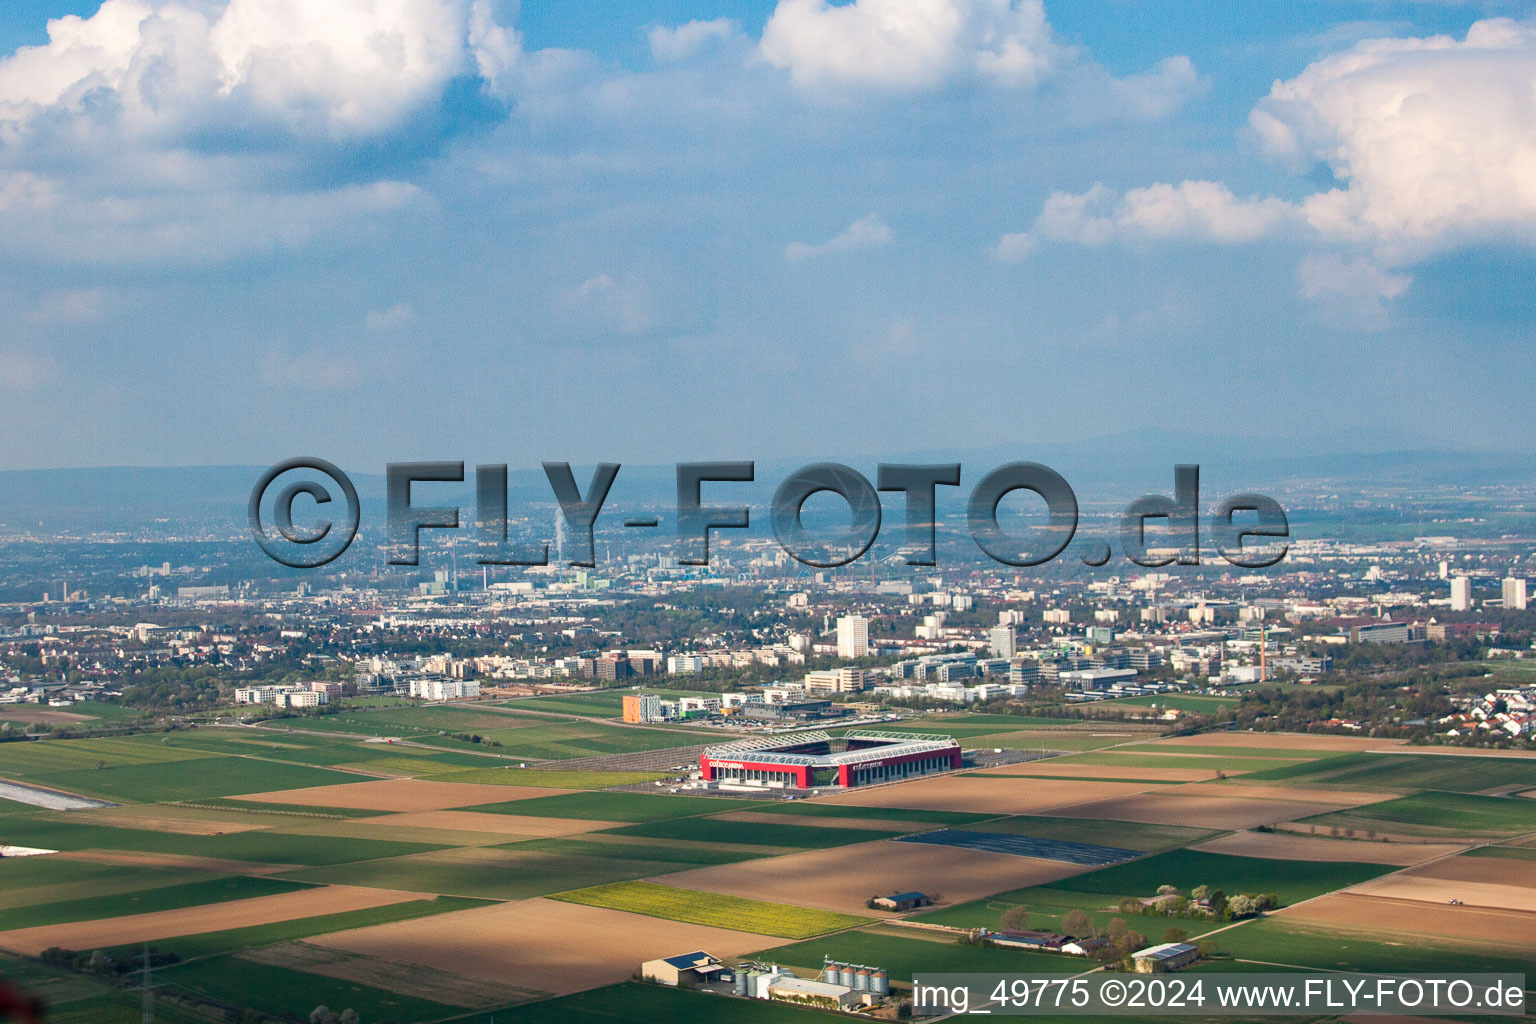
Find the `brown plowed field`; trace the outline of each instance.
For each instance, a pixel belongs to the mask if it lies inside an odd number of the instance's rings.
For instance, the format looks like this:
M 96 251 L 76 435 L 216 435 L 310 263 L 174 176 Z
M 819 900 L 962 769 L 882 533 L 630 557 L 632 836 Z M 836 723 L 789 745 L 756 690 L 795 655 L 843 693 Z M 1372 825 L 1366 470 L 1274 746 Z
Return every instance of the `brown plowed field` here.
M 1243 856 L 1302 861 L 1370 863 L 1408 866 L 1455 853 L 1466 847 L 1443 844 L 1403 844 L 1341 840 L 1284 833 L 1265 833 L 1242 831 L 1219 837 L 1189 848 L 1198 851 Z
M 347 886 L 329 886 L 204 906 L 0 932 L 0 948 L 34 955 L 52 946 L 83 950 L 270 923 L 381 906 L 422 899 L 421 893 Z
M 564 789 L 436 782 L 408 779 L 386 779 L 369 782 L 276 791 L 238 796 L 233 799 L 305 806 L 376 810 L 386 812 L 428 811 L 493 803 L 574 792 Z
M 337 933 L 307 940 L 311 944 L 437 969 L 520 988 L 564 994 L 629 980 L 643 961 L 700 949 L 721 957 L 735 956 L 783 944 L 784 939 L 683 923 L 545 899 L 532 899 Z
M 1408 934 L 1432 935 L 1474 941 L 1484 945 L 1510 947 L 1525 951 L 1536 948 L 1536 913 L 1431 903 L 1345 892 L 1332 894 L 1275 912 L 1287 919 L 1364 932 L 1377 937 Z
M 1041 884 L 1085 872 L 1085 866 L 950 847 L 882 840 L 877 842 L 800 853 L 735 864 L 697 868 L 652 879 L 669 885 L 858 914 L 870 914 L 865 904 L 871 896 L 910 891 L 940 894 L 944 904 L 954 904 L 1004 891 Z

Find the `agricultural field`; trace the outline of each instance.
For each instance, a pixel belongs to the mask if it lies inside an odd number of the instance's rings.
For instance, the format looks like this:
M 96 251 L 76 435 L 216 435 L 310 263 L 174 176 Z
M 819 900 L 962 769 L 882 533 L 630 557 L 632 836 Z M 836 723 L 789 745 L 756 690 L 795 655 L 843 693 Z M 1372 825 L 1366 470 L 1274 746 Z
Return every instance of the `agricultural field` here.
M 1432 790 L 1471 794 L 1511 788 L 1536 788 L 1536 758 L 1491 757 L 1457 754 L 1377 754 L 1359 753 L 1333 757 L 1303 765 L 1278 767 L 1252 775 L 1248 779 L 1284 781 L 1301 783 L 1377 787 L 1400 790 Z
M 1150 853 L 1194 844 L 1215 835 L 1212 830 L 1170 825 L 1123 821 L 1095 821 L 1073 818 L 1026 815 L 993 820 L 972 826 L 975 830 L 1006 833 L 1056 841 L 1119 846 Z
M 849 915 L 728 895 L 684 889 L 642 881 L 631 881 L 575 890 L 554 895 L 552 899 L 678 921 L 793 939 L 802 939 L 865 924 L 868 919 Z
M 464 809 L 484 813 L 635 823 L 659 821 L 736 810 L 756 810 L 762 806 L 762 801 L 652 794 L 581 792 L 472 806 Z
M 1386 833 L 1430 837 L 1503 838 L 1536 830 L 1536 802 L 1512 798 L 1427 792 L 1330 813 L 1301 819 L 1300 824 L 1326 830 L 1362 833 Z
M 1199 695 L 1177 694 L 1162 694 L 1158 695 L 1124 698 L 1113 701 L 1111 706 L 1125 706 L 1155 708 L 1162 710 L 1173 709 L 1199 714 L 1210 714 L 1235 707 L 1239 703 L 1236 698 Z
M 181 961 L 155 971 L 161 990 L 301 1021 L 316 1004 L 354 1008 L 367 1024 L 481 1024 L 553 1021 L 635 1020 L 613 993 L 633 993 L 661 1019 L 797 1021 L 811 1011 L 732 1002 L 730 1018 L 710 1017 L 720 998 L 626 984 L 641 960 L 695 949 L 780 962 L 813 974 L 825 955 L 885 967 L 899 983 L 920 970 L 1079 973 L 1084 960 L 957 943 L 958 929 L 997 928 L 1004 912 L 1026 909 L 1030 928 L 1059 929 L 1075 909 L 1102 931 L 1118 916 L 1155 942 L 1170 925 L 1199 937 L 1219 922 L 1126 914 L 1117 904 L 1168 885 L 1278 894 L 1286 910 L 1212 935 L 1224 951 L 1273 946 L 1277 964 L 1318 956 L 1315 934 L 1339 935 L 1337 956 L 1378 963 L 1391 945 L 1353 925 L 1357 917 L 1449 949 L 1478 943 L 1476 929 L 1496 926 L 1508 937 L 1536 928 L 1536 911 L 1515 910 L 1536 887 L 1523 834 L 1536 831 L 1536 801 L 1455 792 L 1487 758 L 1366 753 L 1356 738 L 1231 733 L 1156 741 L 1124 724 L 959 714 L 904 721 L 906 731 L 955 731 L 980 748 L 1010 736 L 1086 752 L 802 800 L 755 799 L 660 792 L 660 774 L 561 767 L 586 754 L 676 746 L 679 733 L 564 718 L 561 712 L 482 706 L 354 708 L 295 729 L 196 729 L 110 740 L 30 743 L 15 778 L 105 797 L 118 806 L 66 812 L 0 804 L 0 841 L 62 852 L 0 861 L 0 949 L 35 953 L 45 942 L 130 959 L 145 940 Z M 1052 858 L 1058 843 L 1118 848 L 1134 858 L 1105 868 Z M 93 991 L 67 1024 L 118 1024 L 119 990 Z M 902 914 L 868 909 L 870 897 L 912 890 L 934 895 L 937 905 Z M 1480 788 L 1523 783 L 1524 761 L 1499 758 Z M 982 836 L 962 846 L 891 841 L 946 828 Z M 475 749 L 445 734 L 466 731 L 508 745 Z M 598 712 L 621 693 L 565 697 Z M 1381 782 L 1381 761 L 1413 772 Z M 1454 858 L 1479 838 L 1507 841 Z M 409 743 L 367 743 L 374 735 L 404 735 Z M 516 756 L 560 758 L 519 768 Z M 317 735 L 335 717 L 345 735 Z M 1453 887 L 1467 906 L 1442 905 Z M 58 986 L 90 984 L 66 972 Z
M 653 821 L 609 830 L 610 834 L 663 839 L 678 839 L 705 842 L 794 849 L 819 849 L 869 841 L 878 830 L 764 822 L 733 821 L 710 817 Z M 887 830 L 892 835 L 916 830 L 910 826 L 894 824 Z
M 1116 897 L 1153 897 L 1160 885 L 1171 885 L 1185 893 L 1202 884 L 1229 893 L 1275 893 L 1283 906 L 1361 882 L 1396 869 L 1391 866 L 1352 862 L 1297 862 L 1176 850 L 1070 877 L 1042 887 Z

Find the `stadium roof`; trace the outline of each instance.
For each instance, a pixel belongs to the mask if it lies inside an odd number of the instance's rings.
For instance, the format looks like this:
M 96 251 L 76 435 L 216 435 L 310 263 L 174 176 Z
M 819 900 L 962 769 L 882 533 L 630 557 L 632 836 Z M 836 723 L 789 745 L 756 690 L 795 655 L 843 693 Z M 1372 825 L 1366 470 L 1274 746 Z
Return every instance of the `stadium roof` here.
M 953 750 L 959 745 L 954 738 L 946 735 L 873 731 L 850 731 L 844 739 L 873 741 L 881 745 L 818 755 L 786 752 L 780 748 L 823 742 L 832 743 L 834 739 L 824 732 L 817 731 L 777 737 L 760 737 L 707 748 L 704 755 L 711 760 L 749 760 L 782 764 L 827 767 L 853 764 L 896 756 Z

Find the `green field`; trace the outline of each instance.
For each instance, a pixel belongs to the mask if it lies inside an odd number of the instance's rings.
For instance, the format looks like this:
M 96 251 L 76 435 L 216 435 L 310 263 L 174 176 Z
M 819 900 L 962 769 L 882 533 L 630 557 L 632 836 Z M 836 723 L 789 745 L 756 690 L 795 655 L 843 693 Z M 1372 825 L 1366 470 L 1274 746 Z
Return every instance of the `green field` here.
M 1401 833 L 1433 837 L 1497 838 L 1536 831 L 1536 800 L 1427 792 L 1300 820 L 1304 824 L 1344 830 Z
M 184 960 L 221 955 L 294 941 L 313 936 L 430 916 L 488 905 L 487 901 L 450 897 L 436 897 L 384 906 L 297 919 L 269 924 L 182 936 L 156 941 L 155 947 L 164 952 L 173 952 Z M 116 959 L 130 959 L 140 950 L 138 943 L 106 950 Z
M 1287 759 L 1266 757 L 1221 755 L 1211 756 L 1122 752 L 1118 751 L 1112 753 L 1098 752 L 1074 755 L 1058 759 L 1053 763 L 1152 769 L 1192 769 L 1208 771 L 1247 772 L 1273 768 L 1295 763 Z
M 1437 941 L 1433 936 L 1415 937 L 1411 942 L 1396 932 L 1389 938 L 1290 922 L 1282 918 L 1264 918 L 1220 933 L 1214 940 L 1220 952 L 1242 959 L 1336 970 L 1415 974 L 1470 972 L 1503 972 L 1531 974 L 1532 957 L 1490 944 L 1485 947 L 1454 940 Z M 1404 929 L 1412 929 L 1411 915 L 1404 920 Z
M 1208 714 L 1235 707 L 1240 702 L 1235 698 L 1198 695 L 1174 694 L 1155 695 L 1125 698 L 1109 702 L 1110 706 L 1128 705 L 1164 709 L 1175 709 L 1200 714 Z
M 1150 897 L 1160 885 L 1169 884 L 1184 892 L 1202 884 L 1228 893 L 1275 893 L 1284 906 L 1400 869 L 1392 866 L 1336 862 L 1287 861 L 1180 850 L 1176 850 L 1116 865 L 1045 884 L 1039 888 L 1054 889 L 1116 897 Z
M 893 821 L 905 821 L 949 825 L 962 825 L 984 820 L 994 816 L 970 812 L 899 808 L 869 807 L 854 805 L 840 805 L 809 801 L 775 801 L 752 800 L 750 809 L 755 812 L 787 815 L 793 817 L 823 817 Z
M 756 801 L 639 793 L 583 792 L 524 799 L 464 808 L 471 811 L 513 815 L 638 823 L 755 808 Z
M 511 767 L 485 767 L 432 775 L 425 778 L 430 781 L 591 790 L 648 783 L 668 777 L 665 773 L 613 771 L 582 771 L 551 769 L 522 769 Z
M 552 899 L 683 922 L 786 938 L 802 939 L 867 923 L 867 919 L 845 914 L 699 891 L 640 881 L 627 881 L 555 894 Z
M 173 770 L 164 762 L 144 762 L 104 768 L 77 768 L 27 774 L 26 781 L 116 802 L 143 803 L 184 800 L 368 781 L 367 776 L 244 756 L 180 759 Z
M 1506 846 L 1487 846 L 1468 851 L 1464 856 L 1517 860 L 1536 861 L 1536 847 Z
M 331 977 L 229 957 L 210 957 L 157 971 L 156 983 L 196 993 L 219 1002 L 289 1019 L 304 1019 L 318 1005 L 354 1009 L 364 1021 L 436 1021 L 464 1013 L 462 1007 L 453 1007 Z
M 261 877 L 234 876 L 178 885 L 169 885 L 117 894 L 60 901 L 0 910 L 0 931 L 117 917 L 219 903 L 297 891 L 311 886 L 293 881 Z
M 1126 920 L 1131 928 L 1141 931 L 1152 941 L 1158 941 L 1168 927 L 1175 926 L 1195 936 L 1221 926 L 1219 922 L 1188 918 L 1172 918 L 1129 916 L 1110 906 L 1112 901 L 1101 895 L 1040 888 L 1029 888 L 942 908 L 918 915 L 912 920 L 958 928 L 1000 928 L 1002 913 L 1019 905 L 1029 910 L 1028 928 L 1049 931 L 1065 931 L 1064 919 L 1075 909 L 1086 913 L 1094 929 L 1104 933 L 1114 918 Z
M 650 822 L 608 830 L 611 834 L 785 848 L 814 849 L 867 842 L 914 830 L 894 827 L 888 831 L 875 829 L 822 827 L 804 825 L 731 821 L 714 818 L 690 818 Z
M 1212 830 L 1180 826 L 1121 821 L 1025 815 L 990 821 L 972 826 L 972 830 L 1023 835 L 1043 839 L 1102 845 L 1149 852 L 1155 852 L 1194 844 L 1218 834 Z
M 324 865 L 425 852 L 441 847 L 427 844 L 330 836 L 296 835 L 264 830 L 209 836 L 198 836 L 81 824 L 40 816 L 8 818 L 4 826 L 7 842 L 55 850 L 80 850 L 95 849 L 188 855 L 262 863 Z
M 307 881 L 398 889 L 406 891 L 502 900 L 523 899 L 585 887 L 667 873 L 698 865 L 684 861 L 651 860 L 627 854 L 623 845 L 615 844 L 608 855 L 579 855 L 560 847 L 534 847 L 534 843 L 512 843 L 504 846 L 465 850 L 451 850 L 430 854 L 309 869 L 283 876 Z
M 897 934 L 891 929 L 869 929 L 840 933 L 767 950 L 753 955 L 755 960 L 819 971 L 826 955 L 842 961 L 884 967 L 893 980 L 910 981 L 914 973 L 975 972 L 1013 972 L 1037 974 L 1077 973 L 1089 968 L 1092 963 L 1081 958 L 986 946 L 959 945 L 953 936 L 912 930 L 913 938 Z
M 1536 787 L 1536 758 L 1422 754 L 1378 754 L 1360 753 L 1333 757 L 1303 765 L 1283 767 L 1252 775 L 1249 779 L 1295 781 L 1312 784 L 1434 790 L 1469 794 L 1500 787 L 1519 785 Z
M 648 843 L 621 841 L 617 837 L 608 841 L 586 837 L 566 837 L 530 840 L 516 844 L 517 851 L 558 854 L 564 856 L 591 858 L 632 859 L 682 866 L 702 866 L 741 862 L 762 857 L 761 851 L 727 849 L 718 845 L 680 841 L 668 843 Z

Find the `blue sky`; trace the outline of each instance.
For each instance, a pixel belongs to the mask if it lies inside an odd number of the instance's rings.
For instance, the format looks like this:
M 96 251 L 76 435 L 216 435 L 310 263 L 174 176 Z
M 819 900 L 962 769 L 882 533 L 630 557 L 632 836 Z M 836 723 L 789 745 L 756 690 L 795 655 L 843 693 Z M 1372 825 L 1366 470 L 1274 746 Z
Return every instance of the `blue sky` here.
M 1150 425 L 1200 434 L 1293 436 L 1312 449 L 1533 446 L 1527 406 L 1536 293 L 1536 23 L 1520 21 L 1523 5 L 1490 3 L 1037 4 L 1027 0 L 774 0 L 726 6 L 689 0 L 630 5 L 442 0 L 111 0 L 106 4 L 15 0 L 0 13 L 0 205 L 0 294 L 14 326 L 0 341 L 0 428 L 9 438 L 5 467 L 268 462 L 306 452 L 363 469 L 406 458 L 663 462 L 707 456 L 837 455 L 1081 439 Z

